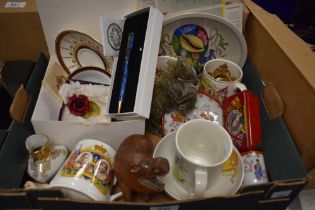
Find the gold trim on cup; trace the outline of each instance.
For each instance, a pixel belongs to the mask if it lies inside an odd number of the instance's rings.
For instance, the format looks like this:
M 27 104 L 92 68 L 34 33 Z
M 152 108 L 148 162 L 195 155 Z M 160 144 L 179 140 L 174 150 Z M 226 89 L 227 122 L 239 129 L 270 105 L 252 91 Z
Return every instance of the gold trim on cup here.
M 52 151 L 52 147 L 48 142 L 48 137 L 43 135 L 45 139 L 43 140 L 45 141 L 43 145 L 38 147 L 39 148 L 33 149 L 29 148 L 27 144 L 26 145 L 26 149 L 27 149 L 29 153 L 34 159 L 35 160 L 44 160 L 48 158 L 51 155 Z

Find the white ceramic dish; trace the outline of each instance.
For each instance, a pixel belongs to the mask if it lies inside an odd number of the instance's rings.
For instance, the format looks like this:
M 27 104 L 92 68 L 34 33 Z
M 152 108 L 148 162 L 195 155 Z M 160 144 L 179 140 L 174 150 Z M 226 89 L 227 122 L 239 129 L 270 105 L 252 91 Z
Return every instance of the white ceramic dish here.
M 163 134 L 166 135 L 172 132 L 177 130 L 182 124 L 189 120 L 196 119 L 204 119 L 216 122 L 221 125 L 223 126 L 223 111 L 221 107 L 218 102 L 217 102 L 213 99 L 203 94 L 198 94 L 197 99 L 195 104 L 195 108 L 188 112 L 187 115 L 183 115 L 177 112 L 178 111 L 173 111 L 169 113 L 165 113 L 162 118 L 162 122 Z
M 69 79 L 73 80 L 77 80 L 89 82 L 106 85 L 110 85 L 111 79 L 111 74 L 97 67 L 83 67 L 70 74 Z
M 202 14 L 190 13 L 175 16 L 165 19 L 163 26 L 161 40 L 159 55 L 168 55 L 173 57 L 180 56 L 185 57 L 190 60 L 197 73 L 202 73 L 202 66 L 209 60 L 216 58 L 224 58 L 232 61 L 236 63 L 241 67 L 244 65 L 247 55 L 247 44 L 241 32 L 234 26 L 226 20 L 217 16 L 209 14 Z
M 227 196 L 232 195 L 237 192 L 241 185 L 243 181 L 244 177 L 244 168 L 241 156 L 234 146 L 232 154 L 229 160 L 225 164 L 222 168 L 220 175 L 212 186 L 209 186 L 205 193 L 204 192 L 204 197 L 223 196 Z M 172 169 L 176 151 L 175 140 L 176 132 L 172 132 L 166 136 L 160 141 L 156 147 L 154 152 L 153 157 L 163 157 L 167 158 L 170 164 L 170 168 Z M 171 171 L 165 176 L 159 179 L 165 184 L 165 190 L 167 194 L 174 198 L 178 200 L 188 199 L 189 195 L 188 191 L 184 189 L 177 184 L 173 176 Z
M 57 56 L 60 63 L 65 69 L 69 74 L 73 72 L 82 67 L 91 66 L 100 68 L 105 70 L 110 73 L 112 72 L 113 57 L 105 57 L 103 53 L 103 48 L 101 44 L 94 39 L 88 35 L 77 31 L 67 30 L 60 33 L 57 37 L 55 43 L 55 47 Z

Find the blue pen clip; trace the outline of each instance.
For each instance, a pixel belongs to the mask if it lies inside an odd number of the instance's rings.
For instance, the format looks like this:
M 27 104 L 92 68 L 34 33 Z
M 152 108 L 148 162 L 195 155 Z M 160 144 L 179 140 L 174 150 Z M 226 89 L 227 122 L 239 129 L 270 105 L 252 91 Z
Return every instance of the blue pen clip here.
M 128 65 L 129 61 L 130 53 L 134 45 L 134 33 L 129 33 L 128 36 L 127 48 L 126 49 L 124 65 L 123 73 L 122 77 L 123 76 L 121 84 L 119 97 L 118 106 L 118 113 L 120 113 L 123 101 L 124 101 L 125 96 L 125 92 L 127 83 L 128 75 Z

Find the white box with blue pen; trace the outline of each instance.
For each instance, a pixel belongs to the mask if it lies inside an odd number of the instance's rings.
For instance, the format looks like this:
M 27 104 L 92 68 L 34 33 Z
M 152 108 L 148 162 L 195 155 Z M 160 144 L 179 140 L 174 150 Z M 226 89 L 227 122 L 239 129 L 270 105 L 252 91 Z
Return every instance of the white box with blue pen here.
M 69 30 L 78 31 L 89 35 L 99 42 L 101 41 L 101 35 L 100 30 L 99 17 L 105 15 L 121 19 L 124 15 L 132 13 L 136 9 L 134 1 L 125 1 L 123 5 L 117 5 L 116 1 L 104 1 L 98 0 L 92 3 L 84 0 L 68 1 L 57 0 L 59 1 L 37 0 L 37 6 L 39 11 L 40 17 L 48 47 L 50 56 L 47 72 L 54 70 L 54 64 L 58 62 L 55 44 L 56 38 L 62 31 Z M 100 125 L 88 126 L 66 121 L 61 121 L 58 119 L 61 105 L 56 102 L 55 98 L 44 85 L 41 88 L 31 120 L 36 133 L 44 134 L 48 136 L 50 143 L 55 144 L 64 144 L 70 151 L 81 139 L 97 139 L 111 145 L 116 150 L 121 142 L 128 136 L 136 133 L 140 134 L 144 134 L 145 130 L 145 120 L 142 118 L 133 119 L 122 121 L 117 121 L 113 120 L 109 125 Z
M 121 20 L 114 19 L 105 17 L 101 17 L 101 23 L 103 46 L 107 56 L 116 56 L 112 79 L 109 94 L 110 101 L 107 108 L 108 114 L 114 118 L 120 119 L 134 117 L 149 118 L 155 75 L 159 46 L 160 38 L 163 22 L 163 15 L 157 8 L 149 7 L 128 15 Z

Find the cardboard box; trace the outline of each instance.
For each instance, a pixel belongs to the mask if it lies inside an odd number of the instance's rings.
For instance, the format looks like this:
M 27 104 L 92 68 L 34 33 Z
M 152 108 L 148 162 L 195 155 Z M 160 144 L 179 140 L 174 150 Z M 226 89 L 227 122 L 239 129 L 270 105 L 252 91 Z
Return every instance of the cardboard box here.
M 248 46 L 248 54 L 264 81 L 271 82 L 279 94 L 284 104 L 283 118 L 292 136 L 301 156 L 305 166 L 308 171 L 315 167 L 315 137 L 314 126 L 315 112 L 314 108 L 315 98 L 315 54 L 306 43 L 295 34 L 285 25 L 281 21 L 277 16 L 268 13 L 250 1 L 246 0 L 245 2 L 251 12 L 247 20 L 245 34 Z
M 19 118 L 15 120 L 21 119 L 23 122 L 25 106 L 29 102 L 25 102 L 26 98 L 20 95 L 24 89 L 30 77 L 34 67 L 35 62 L 29 61 L 7 61 L 4 65 L 0 72 L 0 92 L 1 96 L 0 105 L 0 149 L 2 144 L 5 139 L 6 135 L 11 129 L 14 123 L 14 117 Z
M 154 197 L 150 203 L 142 201 L 141 200 L 135 203 L 127 203 L 123 201 L 107 202 L 91 202 L 75 200 L 71 200 L 63 197 L 60 191 L 47 189 L 43 190 L 24 190 L 20 189 L 4 190 L 0 190 L 1 207 L 12 208 L 70 209 L 72 208 L 81 209 L 93 208 L 93 209 L 116 208 L 141 209 L 187 209 L 196 208 L 209 209 L 213 208 L 218 209 L 262 209 L 266 210 L 273 209 L 277 209 L 282 210 L 288 205 L 306 183 L 306 173 L 302 162 L 285 125 L 281 117 L 271 121 L 263 105 L 261 108 L 261 116 L 263 136 L 263 148 L 266 165 L 272 182 L 261 185 L 254 185 L 250 187 L 242 189 L 239 193 L 233 196 L 211 198 L 182 201 L 176 201 L 172 200 L 164 194 L 160 194 Z M 248 60 L 244 67 L 244 83 L 257 94 L 262 92 L 264 87 L 258 74 L 250 60 Z M 150 136 L 154 142 L 158 141 L 152 136 Z
M 13 1 L 4 0 L 0 0 L 0 31 L 1 29 L 0 38 L 0 60 L 28 60 L 37 61 L 38 56 L 42 51 L 48 56 L 48 51 L 46 42 L 39 16 L 36 6 L 35 0 L 31 0 L 25 1 L 21 0 Z
M 274 77 L 275 71 L 263 71 L 266 60 L 261 60 L 256 57 L 261 51 L 268 52 L 268 48 L 257 48 L 262 40 L 266 41 L 263 46 L 268 46 L 274 50 L 270 52 L 280 53 L 283 52 L 282 45 L 276 44 L 279 42 L 285 43 L 289 46 L 291 41 L 285 40 L 275 40 L 276 36 L 265 23 L 270 23 L 270 18 L 274 21 L 273 15 L 265 13 L 261 16 L 262 9 L 249 1 L 245 1 L 251 13 L 246 26 L 246 36 L 248 41 L 249 53 L 249 58 L 244 67 L 244 82 L 249 89 L 253 90 L 255 94 L 264 96 L 265 102 L 260 96 L 261 110 L 261 121 L 263 136 L 263 148 L 265 160 L 271 182 L 264 185 L 253 186 L 241 190 L 240 193 L 233 196 L 209 198 L 205 199 L 181 201 L 175 201 L 171 200 L 164 195 L 157 197 L 150 203 L 145 202 L 127 203 L 122 201 L 110 202 L 85 202 L 64 198 L 55 191 L 39 190 L 0 190 L 0 194 L 1 204 L 3 208 L 31 208 L 54 209 L 68 209 L 72 208 L 81 209 L 104 209 L 109 208 L 118 209 L 122 208 L 135 209 L 227 209 L 263 209 L 265 210 L 274 209 L 284 210 L 301 189 L 307 183 L 306 173 L 303 163 L 295 146 L 294 141 L 291 136 L 281 115 L 281 103 L 268 103 L 268 95 L 277 96 L 277 92 L 271 92 L 275 89 L 265 86 L 266 77 Z M 121 10 L 114 6 L 110 6 L 108 1 L 106 7 L 101 2 L 97 2 L 96 11 L 101 7 L 107 11 L 117 9 L 116 12 L 127 9 L 119 5 Z M 283 56 L 277 68 L 281 68 L 282 62 L 291 64 L 295 57 Z M 296 68 L 290 71 L 291 73 L 296 71 L 300 80 L 304 75 Z M 80 0 L 80 6 L 89 8 L 90 2 L 85 5 Z M 278 30 L 284 30 L 285 26 L 278 23 Z M 299 81 L 298 85 L 303 86 L 306 79 L 304 78 L 303 82 Z M 289 90 L 292 89 L 290 84 L 286 83 Z M 274 57 L 279 59 L 278 54 L 273 54 Z M 265 108 L 264 104 L 268 107 L 268 112 Z M 299 113 L 305 110 L 298 109 Z M 159 140 L 152 138 L 155 142 Z M 288 30 L 284 33 L 291 33 Z M 50 6 L 48 1 L 45 3 Z M 287 103 L 284 99 L 283 104 Z M 126 1 L 127 4 L 132 1 Z M 276 65 L 277 61 L 272 64 Z
M 149 118 L 153 91 L 156 67 L 163 21 L 163 15 L 157 8 L 149 7 L 128 15 L 124 17 L 122 25 L 123 25 L 121 45 L 119 51 L 116 67 L 113 71 L 113 75 L 110 90 L 108 108 L 108 115 L 115 117 L 138 117 Z M 108 40 L 107 33 L 103 33 L 103 40 Z M 108 46 L 104 46 L 104 51 L 110 47 Z M 124 98 L 121 102 L 121 98 L 123 93 Z M 101 31 L 107 32 L 108 28 Z
M 175 16 L 180 14 L 191 13 L 208 13 L 222 17 L 226 19 L 232 23 L 238 30 L 242 32 L 243 20 L 243 5 L 242 1 L 238 0 L 223 0 L 225 1 L 219 0 L 201 0 L 197 1 L 193 0 L 184 0 L 180 1 L 174 0 L 163 1 L 155 0 L 138 0 L 138 8 L 144 8 L 150 6 L 154 6 L 158 8 L 168 17 Z
M 107 125 L 86 126 L 65 121 L 58 121 L 59 114 L 62 104 L 58 103 L 45 86 L 42 86 L 39 95 L 31 121 L 36 133 L 44 134 L 48 136 L 50 143 L 66 145 L 70 152 L 79 141 L 87 138 L 100 140 L 109 144 L 116 150 L 121 142 L 128 136 L 132 134 L 143 134 L 145 129 L 145 119 L 136 119 L 125 121 L 114 121 Z M 91 5 L 84 1 L 80 3 L 76 1 L 76 10 L 72 8 L 74 2 L 52 1 L 40 0 L 37 3 L 44 31 L 50 54 L 50 60 L 47 68 L 47 72 L 53 70 L 53 64 L 58 61 L 55 52 L 55 40 L 58 34 L 65 30 L 76 30 L 87 34 L 100 40 L 101 35 L 99 25 L 99 17 L 106 14 L 102 7 L 109 9 L 109 4 L 105 5 L 99 1 Z M 94 5 L 103 5 L 97 7 L 98 10 L 93 9 L 93 12 L 83 12 L 96 7 Z M 117 13 L 112 15 L 117 18 Z M 84 15 L 83 21 L 81 21 Z
M 29 135 L 34 134 L 34 130 L 30 121 L 36 102 L 40 88 L 42 80 L 44 76 L 48 62 L 46 57 L 42 53 L 33 67 L 27 83 L 24 87 L 26 91 L 29 96 L 28 101 L 24 98 L 16 96 L 14 100 L 19 103 L 16 105 L 27 104 L 27 106 L 23 106 L 17 107 L 17 112 L 21 111 L 24 116 L 22 120 L 18 122 L 16 119 L 13 119 L 10 129 L 6 133 L 4 139 L 0 148 L 0 166 L 7 168 L 0 175 L 0 189 L 5 189 L 16 188 L 20 186 L 22 181 L 24 177 L 24 173 L 27 165 L 28 154 L 25 148 L 25 140 Z M 15 100 L 19 98 L 21 99 L 21 101 Z M 1 200 L 0 205 L 2 208 L 2 202 Z

